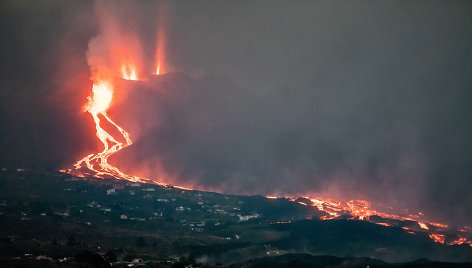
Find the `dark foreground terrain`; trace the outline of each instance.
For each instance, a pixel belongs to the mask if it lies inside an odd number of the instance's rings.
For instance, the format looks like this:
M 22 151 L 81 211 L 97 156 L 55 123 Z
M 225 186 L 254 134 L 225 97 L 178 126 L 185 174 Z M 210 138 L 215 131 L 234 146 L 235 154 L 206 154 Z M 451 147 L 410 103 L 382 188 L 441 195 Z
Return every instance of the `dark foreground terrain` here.
M 259 196 L 240 196 L 188 190 L 148 184 L 138 184 L 110 179 L 84 179 L 57 172 L 35 172 L 21 169 L 13 170 L 2 169 L 0 173 L 0 267 L 25 267 L 35 266 L 48 267 L 65 266 L 80 267 L 95 266 L 106 267 L 110 266 L 125 267 L 142 266 L 165 267 L 472 267 L 472 248 L 467 245 L 441 245 L 431 240 L 426 233 L 408 234 L 399 227 L 386 227 L 367 222 L 340 219 L 327 221 L 318 220 L 324 214 L 315 207 L 307 207 L 285 199 L 269 199 Z

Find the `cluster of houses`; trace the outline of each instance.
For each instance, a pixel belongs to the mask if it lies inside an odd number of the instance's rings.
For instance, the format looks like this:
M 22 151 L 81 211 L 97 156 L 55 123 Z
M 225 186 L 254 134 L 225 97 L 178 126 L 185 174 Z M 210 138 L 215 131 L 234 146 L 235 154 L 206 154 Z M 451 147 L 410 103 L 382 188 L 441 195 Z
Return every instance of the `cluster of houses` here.
M 182 219 L 178 222 L 183 226 L 189 227 L 192 231 L 201 232 L 208 226 L 218 226 L 222 224 L 222 220 L 228 221 L 244 222 L 262 217 L 261 213 L 254 213 L 243 215 L 239 206 L 243 203 L 241 201 L 233 202 L 226 202 L 214 204 L 207 200 L 203 200 L 204 196 L 200 193 L 196 192 L 184 191 L 177 190 L 167 193 L 156 193 L 156 188 L 136 183 L 126 183 L 126 187 L 123 183 L 114 185 L 105 191 L 108 196 L 113 196 L 119 194 L 127 194 L 140 196 L 137 193 L 141 192 L 142 198 L 148 200 L 155 200 L 155 202 L 164 204 L 163 206 L 169 207 L 169 204 L 176 203 L 172 206 L 175 213 L 171 214 Z M 154 211 L 147 219 L 140 217 L 131 217 L 125 213 L 119 215 L 119 219 L 125 221 L 143 221 L 161 218 L 167 213 L 172 213 L 169 211 L 163 212 L 163 210 Z M 199 212 L 204 212 L 217 216 L 212 218 L 207 218 L 196 220 L 189 220 L 189 214 L 184 217 L 185 213 L 192 213 L 193 210 L 196 210 L 195 215 Z M 177 203 L 180 198 L 184 198 L 186 202 L 191 201 L 192 207 Z M 103 210 L 96 202 L 88 205 Z M 228 201 L 229 197 L 224 197 L 224 201 Z M 104 212 L 109 212 L 106 208 Z

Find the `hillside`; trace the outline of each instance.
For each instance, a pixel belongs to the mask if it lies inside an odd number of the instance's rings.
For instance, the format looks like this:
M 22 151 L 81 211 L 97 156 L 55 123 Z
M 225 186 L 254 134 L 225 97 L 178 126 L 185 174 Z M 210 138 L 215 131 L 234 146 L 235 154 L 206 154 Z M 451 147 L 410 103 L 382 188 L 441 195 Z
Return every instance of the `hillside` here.
M 367 257 L 392 262 L 404 262 L 424 258 L 440 261 L 472 261 L 472 249 L 467 245 L 448 246 L 435 243 L 425 233 L 413 235 L 406 233 L 399 227 L 387 227 L 368 222 L 338 219 L 326 221 L 318 220 L 325 214 L 315 207 L 305 206 L 287 199 L 270 199 L 260 196 L 241 196 L 180 189 L 175 187 L 133 183 L 112 179 L 79 178 L 54 171 L 4 170 L 0 171 L 0 263 L 20 266 L 38 262 L 54 265 L 78 265 L 82 262 L 93 262 L 105 265 L 145 264 L 165 265 L 191 263 L 195 266 L 237 265 L 256 258 L 280 256 L 289 253 L 302 253 L 314 255 L 328 255 L 340 257 Z

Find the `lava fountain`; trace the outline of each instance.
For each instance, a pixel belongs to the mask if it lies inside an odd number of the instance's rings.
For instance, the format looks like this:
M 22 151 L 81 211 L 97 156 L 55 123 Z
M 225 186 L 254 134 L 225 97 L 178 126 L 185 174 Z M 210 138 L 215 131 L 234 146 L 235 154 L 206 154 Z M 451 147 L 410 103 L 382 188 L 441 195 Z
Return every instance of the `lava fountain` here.
M 121 75 L 123 79 L 127 80 L 138 81 L 138 74 L 135 66 L 131 64 L 123 64 L 121 67 Z
M 156 47 L 154 59 L 154 64 L 155 68 L 153 74 L 160 75 L 168 71 L 167 68 L 165 55 L 166 39 L 165 30 L 165 26 L 167 22 L 168 7 L 166 2 L 160 2 L 158 7 L 157 22 L 156 41 Z

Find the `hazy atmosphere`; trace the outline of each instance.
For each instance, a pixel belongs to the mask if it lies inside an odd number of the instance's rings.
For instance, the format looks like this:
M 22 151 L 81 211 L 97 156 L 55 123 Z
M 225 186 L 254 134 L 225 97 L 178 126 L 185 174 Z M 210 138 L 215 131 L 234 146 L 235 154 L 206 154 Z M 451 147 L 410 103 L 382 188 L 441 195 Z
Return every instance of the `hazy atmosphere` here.
M 133 32 L 141 44 L 143 66 L 151 70 L 157 28 L 165 34 L 166 77 L 135 83 L 123 83 L 120 101 L 108 113 L 128 129 L 135 142 L 114 159 L 126 172 L 163 180 L 169 183 L 229 193 L 295 195 L 315 194 L 346 199 L 357 198 L 386 203 L 396 207 L 422 211 L 432 218 L 459 225 L 472 225 L 472 42 L 472 2 L 468 1 L 375 1 L 271 1 L 122 1 L 102 1 L 98 4 L 87 1 L 0 1 L 0 168 L 18 168 L 60 169 L 70 167 L 78 158 L 100 147 L 95 137 L 93 121 L 82 109 L 90 90 L 94 64 L 94 53 L 101 55 L 100 45 L 108 42 L 109 28 L 118 25 L 122 31 Z

